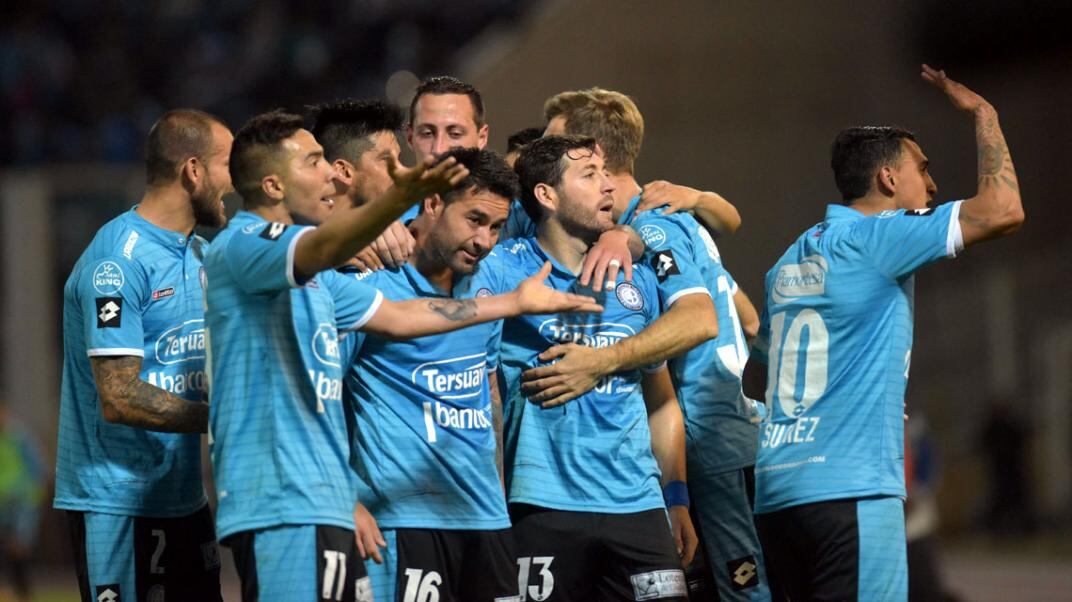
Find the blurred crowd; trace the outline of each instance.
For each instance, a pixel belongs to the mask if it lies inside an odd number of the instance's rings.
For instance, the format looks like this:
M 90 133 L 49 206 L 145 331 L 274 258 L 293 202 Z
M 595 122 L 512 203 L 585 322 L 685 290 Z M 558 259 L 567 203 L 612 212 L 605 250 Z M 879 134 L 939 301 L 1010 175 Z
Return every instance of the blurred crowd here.
M 450 69 L 455 52 L 491 24 L 510 22 L 532 1 L 468 0 L 446 4 L 424 0 L 333 0 L 308 4 L 294 0 L 109 0 L 88 3 L 74 0 L 6 4 L 0 29 L 0 164 L 11 165 L 84 161 L 124 162 L 140 160 L 144 133 L 164 110 L 177 106 L 195 106 L 214 112 L 235 126 L 256 112 L 275 107 L 299 108 L 304 104 L 342 96 L 384 96 L 384 83 L 394 73 L 408 69 L 420 76 Z

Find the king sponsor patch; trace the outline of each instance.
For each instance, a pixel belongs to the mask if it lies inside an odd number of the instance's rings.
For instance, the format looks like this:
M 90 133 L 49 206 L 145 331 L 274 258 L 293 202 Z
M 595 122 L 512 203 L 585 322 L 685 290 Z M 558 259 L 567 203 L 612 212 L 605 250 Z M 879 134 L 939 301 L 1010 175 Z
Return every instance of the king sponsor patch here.
M 122 270 L 118 264 L 112 261 L 104 261 L 98 265 L 92 276 L 92 280 L 94 288 L 99 295 L 113 295 L 121 290 L 125 282 L 125 276 Z

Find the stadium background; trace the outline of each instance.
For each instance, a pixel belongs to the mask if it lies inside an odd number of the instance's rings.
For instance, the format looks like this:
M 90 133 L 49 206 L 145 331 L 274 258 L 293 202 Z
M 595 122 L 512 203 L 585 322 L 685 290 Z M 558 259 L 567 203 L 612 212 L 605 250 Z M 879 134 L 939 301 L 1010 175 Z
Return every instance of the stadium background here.
M 942 570 L 950 589 L 966 599 L 1072 599 L 1072 289 L 1067 176 L 1072 155 L 1072 42 L 1066 34 L 1072 5 L 1041 1 L 929 0 L 910 3 L 757 1 L 463 0 L 452 2 L 382 0 L 318 2 L 232 0 L 104 1 L 57 0 L 6 6 L 0 24 L 0 282 L 0 395 L 37 436 L 53 461 L 61 359 L 62 283 L 97 228 L 139 198 L 143 187 L 142 144 L 149 125 L 167 108 L 192 105 L 219 114 L 235 129 L 256 112 L 344 97 L 386 96 L 405 106 L 419 78 L 449 72 L 475 84 L 484 94 L 492 148 L 502 151 L 508 134 L 542 122 L 542 100 L 559 91 L 596 85 L 625 92 L 636 100 L 648 125 L 637 179 L 664 179 L 719 192 L 737 206 L 744 220 L 740 232 L 719 242 L 730 270 L 756 301 L 763 299 L 763 274 L 797 233 L 820 219 L 824 204 L 838 200 L 828 165 L 830 141 L 841 127 L 870 123 L 900 124 L 915 131 L 931 162 L 941 201 L 971 196 L 976 188 L 973 123 L 920 81 L 918 65 L 925 60 L 976 90 L 997 106 L 1020 178 L 1028 222 L 1019 234 L 924 271 L 917 279 L 916 334 L 907 405 L 913 420 L 926 423 L 941 466 L 936 486 Z M 75 585 L 63 516 L 47 510 L 35 559 L 46 600 L 74 599 Z M 989 510 L 1000 497 L 1020 510 L 1014 517 L 996 518 Z

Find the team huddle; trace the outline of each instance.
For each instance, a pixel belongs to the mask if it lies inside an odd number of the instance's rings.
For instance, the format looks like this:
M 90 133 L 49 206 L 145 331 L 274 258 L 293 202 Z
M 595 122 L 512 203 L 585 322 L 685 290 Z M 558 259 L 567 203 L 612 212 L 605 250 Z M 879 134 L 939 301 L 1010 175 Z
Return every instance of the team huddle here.
M 448 76 L 420 84 L 407 112 L 379 99 L 321 104 L 302 116 L 276 111 L 255 116 L 233 134 L 220 119 L 193 109 L 170 110 L 151 128 L 146 145 L 147 190 L 139 204 L 102 227 L 75 266 L 64 290 L 64 365 L 54 506 L 68 511 L 82 601 L 221 601 L 219 542 L 231 549 L 244 601 L 487 602 L 633 600 L 904 600 L 908 596 L 904 519 L 904 400 L 912 338 L 913 273 L 921 267 L 1017 229 L 1024 219 L 1016 175 L 993 106 L 963 86 L 924 65 L 922 77 L 975 119 L 979 161 L 977 195 L 928 208 L 937 189 L 913 134 L 894 127 L 854 127 L 837 134 L 830 159 L 842 201 L 792 243 L 766 276 L 766 296 L 758 312 L 725 266 L 715 239 L 736 232 L 741 220 L 735 207 L 717 194 L 659 180 L 643 186 L 633 177 L 645 130 L 639 108 L 625 94 L 597 88 L 559 93 L 544 103 L 545 126 L 511 135 L 506 157 L 489 150 L 482 96 L 470 85 Z M 749 360 L 768 366 L 765 400 L 747 398 L 741 380 Z M 207 433 L 217 506 L 213 516 L 202 482 L 200 433 Z M 401 131 L 418 159 L 413 168 L 399 165 Z M 243 207 L 228 220 L 221 199 L 234 190 Z M 222 228 L 210 243 L 193 232 L 196 226 Z

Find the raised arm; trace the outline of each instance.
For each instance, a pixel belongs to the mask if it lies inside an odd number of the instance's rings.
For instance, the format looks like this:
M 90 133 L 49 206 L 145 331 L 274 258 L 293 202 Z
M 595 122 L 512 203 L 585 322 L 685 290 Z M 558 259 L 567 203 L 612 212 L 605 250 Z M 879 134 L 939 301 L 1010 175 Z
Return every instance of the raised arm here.
M 698 541 L 689 513 L 686 479 L 685 436 L 683 416 L 667 369 L 664 365 L 656 371 L 644 374 L 642 386 L 651 436 L 651 448 L 661 473 L 660 483 L 663 488 L 675 541 L 683 565 L 688 565 L 692 560 Z
M 948 78 L 943 71 L 937 71 L 924 64 L 921 69 L 923 79 L 945 93 L 956 108 L 974 116 L 978 156 L 978 188 L 976 196 L 966 200 L 960 207 L 959 220 L 965 247 L 1010 234 L 1016 231 L 1024 221 L 1024 215 L 1018 181 L 1009 150 L 999 125 L 997 113 L 993 106 L 979 95 L 961 84 Z
M 664 214 L 690 210 L 700 222 L 715 236 L 734 234 L 741 225 L 741 218 L 737 208 L 720 195 L 714 192 L 700 190 L 660 180 L 645 185 L 641 201 L 637 208 L 637 212 L 665 207 Z
M 381 306 L 361 330 L 389 339 L 406 339 L 452 331 L 476 324 L 508 318 L 524 314 L 550 314 L 566 312 L 600 312 L 603 308 L 591 298 L 555 290 L 543 284 L 551 269 L 551 263 L 547 261 L 539 272 L 523 281 L 516 290 L 506 294 L 474 299 L 414 299 L 398 302 L 384 300 Z
M 101 406 L 102 417 L 108 422 L 159 432 L 202 433 L 207 431 L 208 415 L 208 404 L 188 401 L 140 379 L 142 358 L 135 356 L 95 356 L 90 358 L 92 370 Z
M 409 207 L 425 197 L 448 190 L 468 175 L 468 170 L 451 156 L 433 166 L 430 158 L 412 168 L 401 168 L 396 161 L 391 161 L 388 169 L 395 184 L 379 198 L 363 205 L 340 212 L 298 240 L 294 253 L 294 272 L 298 281 L 305 281 L 320 272 L 343 264 L 372 242 Z
M 682 295 L 667 311 L 639 333 L 608 347 L 597 349 L 571 343 L 551 347 L 538 357 L 543 363 L 558 359 L 552 364 L 524 371 L 522 388 L 531 401 L 540 403 L 545 408 L 561 405 L 591 390 L 601 377 L 617 372 L 655 365 L 677 356 L 718 335 L 717 315 L 711 299 L 707 294 Z

